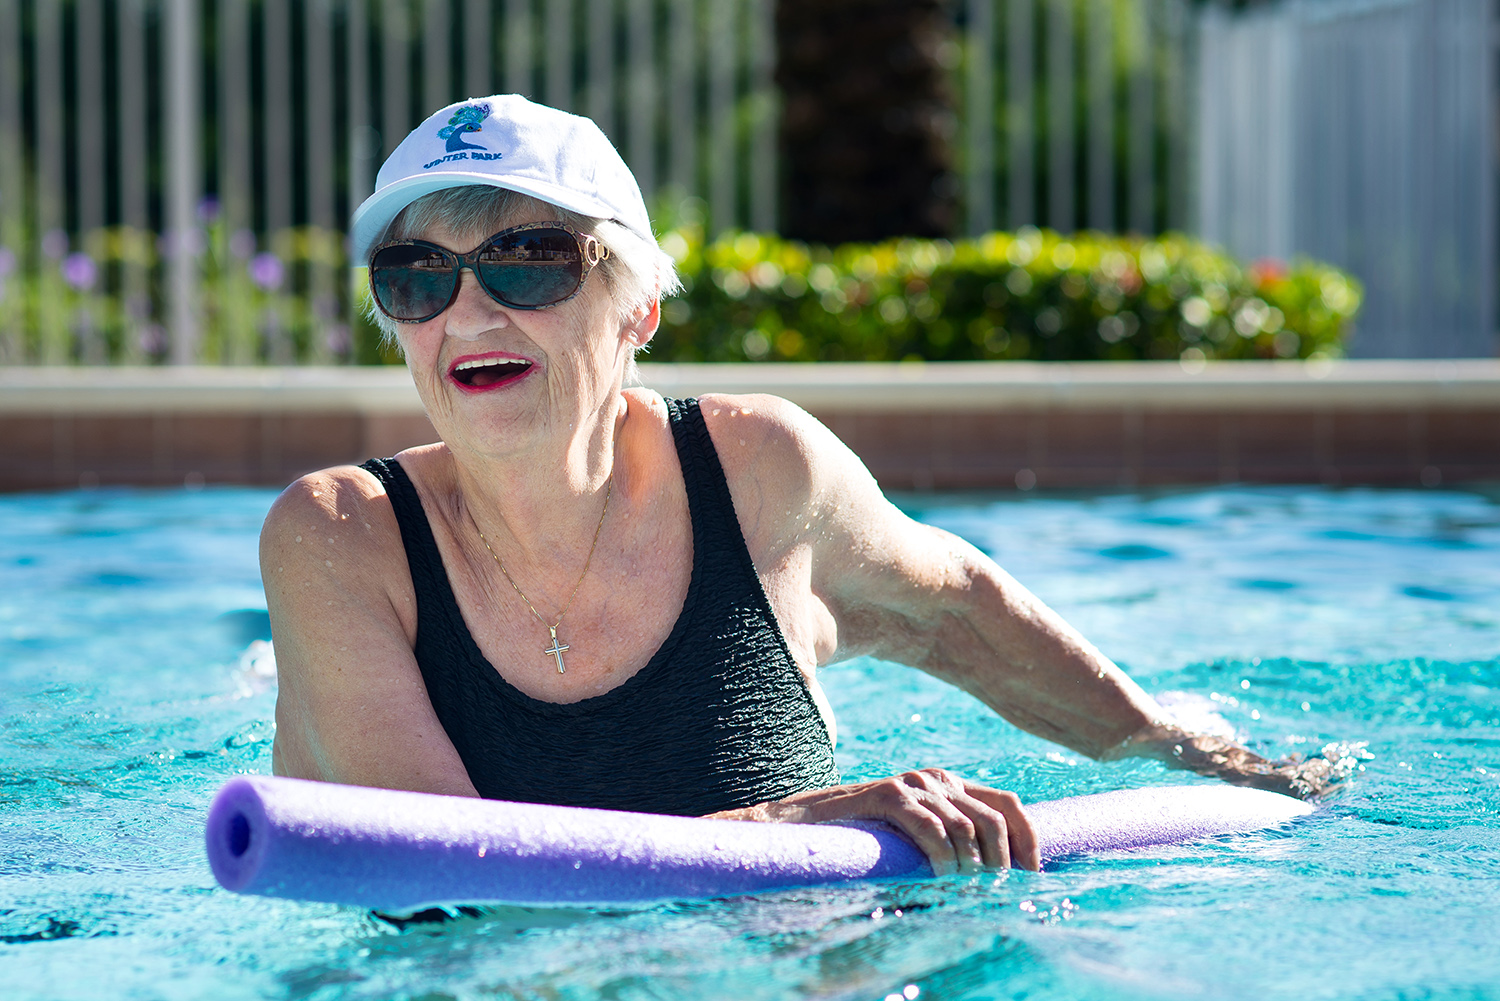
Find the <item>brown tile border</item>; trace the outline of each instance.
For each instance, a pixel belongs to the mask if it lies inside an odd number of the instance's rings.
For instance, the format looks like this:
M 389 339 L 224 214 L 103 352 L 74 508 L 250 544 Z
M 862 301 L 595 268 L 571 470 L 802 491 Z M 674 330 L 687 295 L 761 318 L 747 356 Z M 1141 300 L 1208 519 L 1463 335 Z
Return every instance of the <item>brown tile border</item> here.
M 646 383 L 673 395 L 719 390 L 777 392 L 809 408 L 860 454 L 883 485 L 891 489 L 1103 488 L 1232 482 L 1426 485 L 1500 481 L 1500 361 L 1400 363 L 1345 362 L 1321 371 L 1281 363 L 1221 365 L 1188 374 L 1175 365 L 733 366 L 656 366 L 645 369 Z M 403 369 L 169 370 L 0 369 L 0 491 L 39 490 L 95 485 L 213 483 L 280 485 L 307 470 L 399 450 L 434 438 Z

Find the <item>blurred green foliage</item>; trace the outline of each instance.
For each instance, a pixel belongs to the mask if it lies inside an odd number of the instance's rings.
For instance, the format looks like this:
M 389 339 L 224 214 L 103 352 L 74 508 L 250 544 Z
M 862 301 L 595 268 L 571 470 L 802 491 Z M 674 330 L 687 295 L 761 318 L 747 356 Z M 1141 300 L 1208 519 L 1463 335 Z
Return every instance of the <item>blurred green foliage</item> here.
M 246 365 L 385 361 L 373 323 L 349 306 L 362 295 L 363 274 L 346 268 L 343 232 L 315 227 L 289 228 L 260 243 L 249 231 L 230 233 L 216 219 L 197 233 L 195 316 L 199 332 L 198 359 L 205 364 Z M 62 232 L 42 241 L 42 252 L 23 262 L 12 253 L 0 260 L 0 363 L 85 364 L 153 364 L 166 359 L 170 344 L 165 325 L 172 249 L 155 233 L 121 226 L 92 231 L 71 245 Z
M 1067 236 L 1031 228 L 958 241 L 901 239 L 871 245 L 810 246 L 763 234 L 735 233 L 705 243 L 700 229 L 690 223 L 668 232 L 661 243 L 679 264 L 686 292 L 663 304 L 663 323 L 650 352 L 655 361 L 1095 360 L 1300 358 L 1341 355 L 1363 294 L 1355 279 L 1336 269 L 1310 261 L 1240 263 L 1204 243 L 1177 234 L 1146 239 L 1086 232 Z
M 1098 360 L 1291 358 L 1341 355 L 1363 293 L 1355 280 L 1339 270 L 1309 261 L 1240 263 L 1199 241 L 1172 235 L 1149 239 L 1088 233 L 1065 236 L 1035 228 L 960 241 L 901 239 L 870 245 L 811 246 L 764 234 L 732 233 L 707 243 L 696 220 L 681 220 L 661 240 L 679 264 L 686 291 L 662 304 L 663 322 L 650 351 L 654 361 Z M 200 358 L 207 364 L 400 363 L 367 316 L 364 270 L 346 270 L 342 233 L 308 227 L 284 231 L 264 246 L 211 224 L 199 257 Z M 9 358 L 53 364 L 151 363 L 164 359 L 169 345 L 162 325 L 169 260 L 155 234 L 112 227 L 0 277 L 0 327 L 9 330 Z

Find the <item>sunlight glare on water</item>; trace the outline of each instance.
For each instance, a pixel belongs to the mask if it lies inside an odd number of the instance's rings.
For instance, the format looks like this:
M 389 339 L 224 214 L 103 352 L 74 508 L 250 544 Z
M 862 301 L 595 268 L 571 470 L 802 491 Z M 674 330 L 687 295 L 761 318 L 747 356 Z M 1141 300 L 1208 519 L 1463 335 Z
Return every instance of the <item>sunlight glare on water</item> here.
M 1275 756 L 1313 752 L 1332 741 L 1365 742 L 1372 758 L 1325 811 L 1282 831 L 1059 863 L 1051 871 L 839 886 L 608 913 L 509 909 L 402 932 L 356 909 L 234 896 L 216 887 L 202 855 L 202 818 L 211 795 L 232 774 L 268 772 L 276 684 L 267 670 L 255 537 L 271 492 L 211 489 L 193 492 L 104 491 L 0 497 L 0 964 L 8 998 L 889 998 L 1500 998 L 1500 956 L 1493 944 L 1500 888 L 1500 508 L 1483 493 L 1242 489 L 1090 497 L 904 498 L 908 511 L 983 548 L 1154 692 Z M 827 670 L 823 679 L 840 721 L 839 765 L 850 781 L 936 764 L 1035 799 L 1192 780 L 1147 761 L 1103 765 L 1019 732 L 965 695 L 905 667 L 864 660 Z

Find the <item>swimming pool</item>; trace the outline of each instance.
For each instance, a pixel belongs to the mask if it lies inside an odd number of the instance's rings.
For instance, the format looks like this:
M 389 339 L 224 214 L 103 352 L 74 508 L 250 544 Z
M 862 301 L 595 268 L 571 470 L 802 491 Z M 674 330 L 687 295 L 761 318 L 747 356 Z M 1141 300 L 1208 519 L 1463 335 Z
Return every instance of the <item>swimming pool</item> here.
M 1152 690 L 1216 712 L 1268 754 L 1315 750 L 1331 740 L 1367 741 L 1373 759 L 1328 810 L 1290 830 L 1065 863 L 1050 871 L 837 887 L 611 913 L 511 911 L 401 932 L 354 909 L 232 896 L 214 886 L 200 847 L 203 809 L 228 775 L 268 771 L 275 683 L 246 651 L 259 620 L 223 613 L 263 607 L 253 543 L 271 492 L 210 489 L 193 492 L 105 491 L 0 497 L 0 975 L 7 998 L 888 998 L 1500 998 L 1500 553 L 1500 499 L 1478 493 L 1240 489 L 1094 497 L 904 498 L 907 509 L 984 547 Z M 1037 799 L 1185 780 L 1151 762 L 1099 765 L 1016 732 L 967 697 L 905 668 L 862 660 L 827 671 L 825 685 L 840 717 L 839 765 L 851 781 L 935 763 Z

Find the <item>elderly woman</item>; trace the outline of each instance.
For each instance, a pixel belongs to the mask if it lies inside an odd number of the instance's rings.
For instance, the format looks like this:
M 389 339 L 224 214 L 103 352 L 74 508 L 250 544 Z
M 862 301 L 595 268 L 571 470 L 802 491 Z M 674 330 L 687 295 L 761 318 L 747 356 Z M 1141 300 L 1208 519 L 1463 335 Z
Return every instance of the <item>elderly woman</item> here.
M 1144 754 L 1243 784 L 1313 794 L 1327 776 L 1325 764 L 1274 766 L 1237 745 L 1180 730 L 1138 685 L 983 554 L 948 533 L 913 522 L 888 502 L 855 455 L 814 419 L 780 398 L 718 396 L 669 401 L 632 383 L 635 357 L 657 330 L 660 300 L 677 287 L 672 261 L 657 248 L 638 185 L 594 123 L 508 95 L 440 110 L 397 147 L 353 221 L 354 258 L 367 262 L 380 324 L 397 340 L 440 441 L 357 467 L 331 468 L 302 477 L 275 502 L 262 533 L 262 565 L 281 676 L 273 764 L 280 775 L 436 793 L 761 821 L 887 820 L 909 834 L 940 872 L 1038 864 L 1037 844 L 1017 798 L 934 768 L 858 785 L 841 785 L 834 761 L 835 722 L 816 675 L 820 666 L 863 654 L 905 662 L 961 687 L 1022 728 L 1101 760 Z

